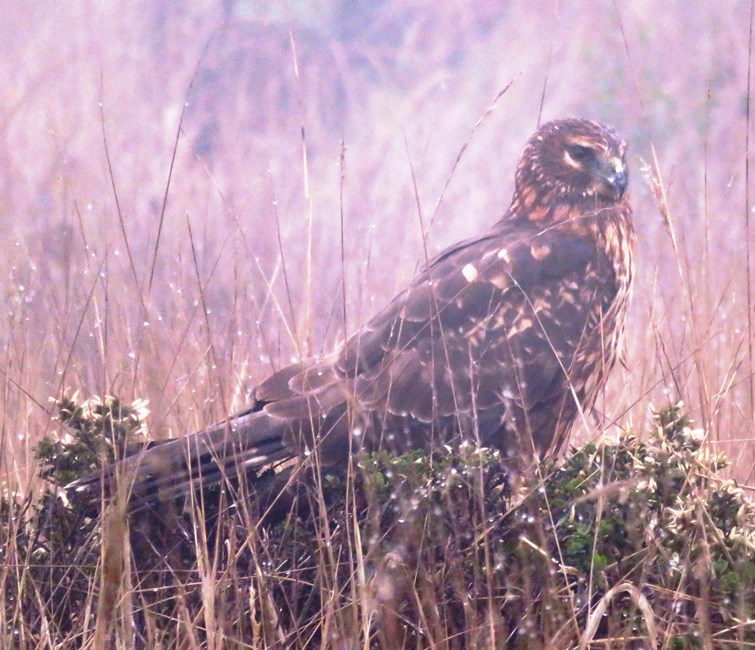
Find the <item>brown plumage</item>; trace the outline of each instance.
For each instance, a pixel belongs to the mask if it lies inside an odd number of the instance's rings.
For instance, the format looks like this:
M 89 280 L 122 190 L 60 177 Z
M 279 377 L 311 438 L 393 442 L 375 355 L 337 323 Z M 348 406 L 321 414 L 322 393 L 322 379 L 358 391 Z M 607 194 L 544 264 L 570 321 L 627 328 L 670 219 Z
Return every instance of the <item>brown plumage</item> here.
M 101 484 L 110 492 L 116 472 L 132 480 L 132 504 L 167 498 L 246 472 L 268 506 L 316 464 L 320 471 L 343 467 L 355 450 L 381 448 L 399 452 L 415 448 L 428 449 L 469 439 L 497 449 L 518 465 L 560 450 L 578 414 L 591 408 L 619 353 L 633 271 L 631 210 L 626 194 L 625 144 L 611 127 L 578 118 L 545 123 L 528 142 L 517 167 L 514 196 L 507 212 L 486 234 L 458 243 L 435 257 L 403 292 L 335 352 L 322 360 L 308 360 L 282 369 L 257 386 L 251 408 L 203 432 L 164 443 L 71 486 L 77 491 L 99 496 Z M 277 466 L 275 476 L 264 470 Z

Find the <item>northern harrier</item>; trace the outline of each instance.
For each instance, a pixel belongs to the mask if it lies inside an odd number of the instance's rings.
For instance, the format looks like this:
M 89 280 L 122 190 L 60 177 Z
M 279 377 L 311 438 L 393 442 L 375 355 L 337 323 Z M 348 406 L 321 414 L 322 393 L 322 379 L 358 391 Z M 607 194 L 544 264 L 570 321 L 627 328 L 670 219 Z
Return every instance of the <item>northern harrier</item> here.
M 626 144 L 610 126 L 581 119 L 565 119 L 544 124 L 528 141 L 517 167 L 512 205 L 488 233 L 455 244 L 430 261 L 413 282 L 377 315 L 328 357 L 303 361 L 277 371 L 256 387 L 250 408 L 202 432 L 160 444 L 71 486 L 93 497 L 110 492 L 116 472 L 130 480 L 132 505 L 173 497 L 244 473 L 269 505 L 315 466 L 321 471 L 341 469 L 357 449 L 401 451 L 454 444 L 466 439 L 499 449 L 516 465 L 558 452 L 578 415 L 591 408 L 619 354 L 633 272 L 631 208 L 627 196 Z

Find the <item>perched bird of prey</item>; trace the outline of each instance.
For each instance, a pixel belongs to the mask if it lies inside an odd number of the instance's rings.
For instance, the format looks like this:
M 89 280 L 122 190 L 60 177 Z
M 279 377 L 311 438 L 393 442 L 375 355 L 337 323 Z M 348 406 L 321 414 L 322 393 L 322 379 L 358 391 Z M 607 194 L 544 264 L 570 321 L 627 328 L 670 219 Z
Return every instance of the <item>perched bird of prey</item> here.
M 529 139 L 517 166 L 513 199 L 503 217 L 485 234 L 454 244 L 431 260 L 408 287 L 330 356 L 289 365 L 258 384 L 250 408 L 200 433 L 162 443 L 71 485 L 93 498 L 112 493 L 115 474 L 130 482 L 131 504 L 167 499 L 225 480 L 245 475 L 267 505 L 296 488 L 297 478 L 344 467 L 355 451 L 381 449 L 398 452 L 419 448 L 428 450 L 469 440 L 498 449 L 515 465 L 558 452 L 578 416 L 591 408 L 620 352 L 633 270 L 633 230 L 627 190 L 626 145 L 612 127 L 581 119 L 564 119 L 545 124 Z

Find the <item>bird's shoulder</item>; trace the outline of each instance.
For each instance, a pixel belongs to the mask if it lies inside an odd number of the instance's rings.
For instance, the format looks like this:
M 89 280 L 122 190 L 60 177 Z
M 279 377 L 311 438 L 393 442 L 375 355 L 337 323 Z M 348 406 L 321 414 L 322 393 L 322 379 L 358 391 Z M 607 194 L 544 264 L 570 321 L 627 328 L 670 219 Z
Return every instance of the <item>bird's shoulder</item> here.
M 463 337 L 493 312 L 520 303 L 514 296 L 532 296 L 540 290 L 580 276 L 586 267 L 601 257 L 599 248 L 587 229 L 578 229 L 561 226 L 544 228 L 528 221 L 503 218 L 486 234 L 453 244 L 431 259 L 408 287 L 344 344 L 336 365 L 345 375 L 354 376 L 380 362 L 387 350 L 411 347 L 425 338 L 436 337 L 441 333 L 443 338 Z
M 395 362 L 396 351 L 404 351 L 411 356 L 411 350 L 423 346 L 423 341 L 441 337 L 452 347 L 454 338 L 463 338 L 494 311 L 510 310 L 514 319 L 523 294 L 528 299 L 544 288 L 557 286 L 559 282 L 582 275 L 585 268 L 595 260 L 599 250 L 588 230 L 556 226 L 544 227 L 526 220 L 512 219 L 507 215 L 484 234 L 460 241 L 443 250 L 425 264 L 408 287 L 397 296 L 332 354 L 320 360 L 304 361 L 284 368 L 273 374 L 254 389 L 255 400 L 259 406 L 295 398 L 305 393 L 318 395 L 338 382 L 364 374 L 371 375 L 389 356 Z

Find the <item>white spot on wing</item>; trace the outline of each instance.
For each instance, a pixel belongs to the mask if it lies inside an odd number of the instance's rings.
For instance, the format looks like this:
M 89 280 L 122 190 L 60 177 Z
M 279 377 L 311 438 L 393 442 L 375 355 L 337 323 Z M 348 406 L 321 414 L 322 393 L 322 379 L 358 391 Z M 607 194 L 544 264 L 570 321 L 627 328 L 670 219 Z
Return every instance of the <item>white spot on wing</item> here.
M 497 257 L 507 262 L 510 262 L 510 257 L 508 253 L 507 249 L 503 248 L 498 251 Z
M 532 257 L 536 260 L 541 260 L 548 256 L 551 252 L 550 246 L 546 245 L 531 245 L 531 253 Z
M 501 290 L 506 289 L 509 285 L 507 277 L 503 275 L 496 275 L 489 279 L 489 282 L 496 287 Z
M 473 264 L 469 263 L 462 268 L 462 273 L 467 281 L 470 282 L 474 281 L 478 276 L 478 272 L 476 268 Z

